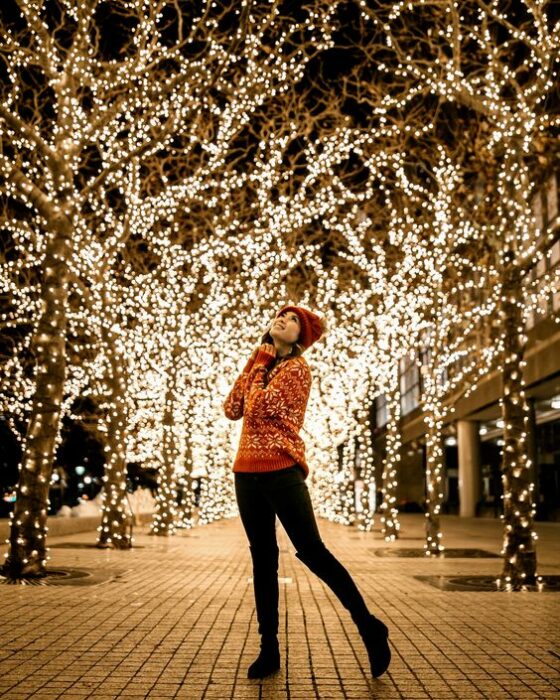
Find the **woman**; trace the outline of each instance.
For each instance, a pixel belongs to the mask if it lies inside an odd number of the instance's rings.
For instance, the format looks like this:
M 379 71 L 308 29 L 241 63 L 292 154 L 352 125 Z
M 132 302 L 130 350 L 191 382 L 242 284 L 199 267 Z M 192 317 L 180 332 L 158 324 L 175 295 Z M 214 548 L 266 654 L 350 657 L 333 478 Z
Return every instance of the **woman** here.
M 238 378 L 224 404 L 225 415 L 232 420 L 244 418 L 240 442 L 234 465 L 236 497 L 242 522 L 246 532 L 252 557 L 254 590 L 259 633 L 261 637 L 260 654 L 248 669 L 248 678 L 264 678 L 280 669 L 278 638 L 278 548 L 274 521 L 278 517 L 296 549 L 296 556 L 328 585 L 351 615 L 365 644 L 373 676 L 377 677 L 386 671 L 391 658 L 387 626 L 369 612 L 363 598 L 348 572 L 326 547 L 320 537 L 305 479 L 309 472 L 299 432 L 302 426 L 311 384 L 311 373 L 302 353 L 323 335 L 324 325 L 321 317 L 301 307 L 287 305 L 279 312 Z

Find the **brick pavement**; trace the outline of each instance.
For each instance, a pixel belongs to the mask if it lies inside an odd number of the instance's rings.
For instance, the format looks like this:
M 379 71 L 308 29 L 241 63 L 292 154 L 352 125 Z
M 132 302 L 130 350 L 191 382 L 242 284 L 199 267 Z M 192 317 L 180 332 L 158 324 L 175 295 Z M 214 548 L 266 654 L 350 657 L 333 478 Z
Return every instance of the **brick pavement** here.
M 558 698 L 560 689 L 560 593 L 444 592 L 414 578 L 415 574 L 498 574 L 500 559 L 450 559 L 438 560 L 379 558 L 372 551 L 386 545 L 378 532 L 367 533 L 319 520 L 323 540 L 353 575 L 372 611 L 388 623 L 394 658 L 387 674 L 378 679 L 369 678 L 366 652 L 349 616 L 329 590 L 293 556 L 293 547 L 279 526 L 281 594 L 280 602 L 282 671 L 263 682 L 246 680 L 246 669 L 258 651 L 249 551 L 239 519 L 183 531 L 168 540 L 147 535 L 146 527 L 135 530 L 137 548 L 128 552 L 56 547 L 65 543 L 95 543 L 94 531 L 50 539 L 52 567 L 86 568 L 101 578 L 107 570 L 120 575 L 96 585 L 0 586 L 0 697 L 8 700 L 39 699 L 44 700 L 181 699 L 190 700 L 265 699 L 326 700 L 483 698 L 520 700 Z M 500 521 L 465 519 L 444 515 L 444 544 L 448 547 L 476 547 L 497 553 L 501 545 Z M 539 524 L 539 573 L 560 574 L 559 524 Z M 423 515 L 402 515 L 402 539 L 392 547 L 422 547 Z

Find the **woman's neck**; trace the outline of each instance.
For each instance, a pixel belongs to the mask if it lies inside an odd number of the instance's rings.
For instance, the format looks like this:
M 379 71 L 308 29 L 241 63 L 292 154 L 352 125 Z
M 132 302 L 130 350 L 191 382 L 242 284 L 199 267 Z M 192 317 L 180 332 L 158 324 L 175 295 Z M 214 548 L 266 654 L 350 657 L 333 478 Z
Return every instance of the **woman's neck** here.
M 274 339 L 274 344 L 276 351 L 276 355 L 277 359 L 281 359 L 289 355 L 292 350 L 292 346 L 289 344 L 283 343 Z

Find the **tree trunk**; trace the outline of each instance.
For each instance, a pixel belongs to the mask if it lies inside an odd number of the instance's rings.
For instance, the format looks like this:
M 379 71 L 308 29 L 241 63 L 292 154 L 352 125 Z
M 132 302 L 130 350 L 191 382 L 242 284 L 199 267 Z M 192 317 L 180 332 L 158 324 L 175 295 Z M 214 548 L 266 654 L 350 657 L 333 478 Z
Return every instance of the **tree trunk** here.
M 391 385 L 387 395 L 388 421 L 386 428 L 386 455 L 383 466 L 382 482 L 383 502 L 381 508 L 382 533 L 386 541 L 393 541 L 399 538 L 400 526 L 396 504 L 396 492 L 398 484 L 398 468 L 401 456 L 400 420 L 401 416 L 400 395 L 398 383 L 398 363 L 392 372 Z
M 356 446 L 353 432 L 351 432 L 343 445 L 342 460 L 342 469 L 338 474 L 339 479 L 338 504 L 339 522 L 346 525 L 351 525 L 355 520 L 356 516 L 354 486 L 354 467 L 356 451 Z
M 529 409 L 523 389 L 522 369 L 526 339 L 523 326 L 520 270 L 510 263 L 505 267 L 503 286 L 502 318 L 504 325 L 503 388 L 501 403 L 504 426 L 504 442 L 501 467 L 502 473 L 504 508 L 504 545 L 502 551 L 504 558 L 502 574 L 506 586 L 518 589 L 525 584 L 536 583 L 536 553 L 534 545 L 537 536 L 533 530 L 534 507 L 533 498 L 533 485 L 530 478 L 531 462 L 528 455 L 527 433 L 529 421 Z
M 32 343 L 36 361 L 36 387 L 32 402 L 32 409 L 25 440 L 15 506 L 12 516 L 8 556 L 4 568 L 4 575 L 11 579 L 42 577 L 46 576 L 46 543 L 48 504 L 48 497 L 56 444 L 59 433 L 61 405 L 64 391 L 66 368 L 65 356 L 66 348 L 66 307 L 68 295 L 68 262 L 71 252 L 70 244 L 72 229 L 71 220 L 61 215 L 52 221 L 52 232 L 46 250 L 41 288 L 42 313 Z
M 182 498 L 179 510 L 179 519 L 183 527 L 191 529 L 194 525 L 194 513 L 196 506 L 195 502 L 194 481 L 192 474 L 193 470 L 192 449 L 188 438 L 185 447 L 183 462 L 185 470 L 183 474 L 179 477 L 178 482 L 181 488 Z
M 177 452 L 175 444 L 174 425 L 174 410 L 177 376 L 176 359 L 179 353 L 175 352 L 172 357 L 168 378 L 162 426 L 163 432 L 163 442 L 162 447 L 163 463 L 158 475 L 158 489 L 156 497 L 156 507 L 150 532 L 151 535 L 168 536 L 175 534 L 175 524 L 177 515 L 176 500 L 175 463 Z
M 442 553 L 444 549 L 441 544 L 440 510 L 443 499 L 443 475 L 443 460 L 442 431 L 443 423 L 441 414 L 437 407 L 437 401 L 436 404 L 426 417 L 427 428 L 426 441 L 426 484 L 427 488 L 426 509 L 426 540 L 425 547 L 427 555 L 438 554 Z
M 370 508 L 370 495 L 375 489 L 375 471 L 372 436 L 368 410 L 362 410 L 358 415 L 357 447 L 360 455 L 360 474 L 362 479 L 363 485 L 361 496 L 361 503 L 362 509 L 358 523 L 358 530 L 369 531 L 373 530 L 374 520 L 373 514 Z
M 128 549 L 132 547 L 132 516 L 126 495 L 126 441 L 127 419 L 125 396 L 126 379 L 123 371 L 124 359 L 117 349 L 118 336 L 110 329 L 112 324 L 103 323 L 103 339 L 108 350 L 111 374 L 108 384 L 110 389 L 110 412 L 107 424 L 107 461 L 104 476 L 104 493 L 101 523 L 96 547 L 103 548 Z

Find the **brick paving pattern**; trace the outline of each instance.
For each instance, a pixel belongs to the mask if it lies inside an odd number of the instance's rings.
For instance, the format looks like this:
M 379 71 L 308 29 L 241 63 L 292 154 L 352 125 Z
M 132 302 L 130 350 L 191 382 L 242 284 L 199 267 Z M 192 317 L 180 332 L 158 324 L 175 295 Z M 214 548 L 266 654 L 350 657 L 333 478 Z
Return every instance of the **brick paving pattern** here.
M 258 652 L 249 551 L 239 519 L 234 519 L 188 530 L 166 539 L 147 535 L 147 527 L 134 530 L 138 548 L 125 552 L 80 548 L 56 548 L 57 543 L 95 543 L 94 531 L 50 539 L 50 568 L 82 568 L 95 572 L 98 581 L 105 571 L 114 573 L 112 579 L 95 585 L 0 586 L 0 697 L 9 700 L 63 700 L 162 699 L 208 700 L 283 699 L 289 700 L 442 699 L 507 698 L 545 700 L 560 697 L 560 593 L 443 592 L 413 577 L 418 574 L 499 574 L 500 559 L 452 559 L 436 560 L 376 557 L 374 549 L 387 546 L 378 532 L 364 533 L 320 519 L 319 526 L 325 543 L 351 572 L 372 611 L 389 624 L 393 658 L 389 671 L 379 679 L 371 679 L 365 649 L 351 619 L 328 588 L 294 557 L 294 548 L 279 525 L 281 594 L 279 635 L 283 666 L 279 674 L 263 681 L 247 680 L 245 671 Z M 498 553 L 502 542 L 500 522 L 443 516 L 445 546 L 470 547 Z M 537 524 L 539 574 L 560 574 L 559 524 Z M 402 515 L 402 539 L 390 546 L 407 548 L 422 547 L 423 515 Z M 6 548 L 0 547 L 1 561 Z

